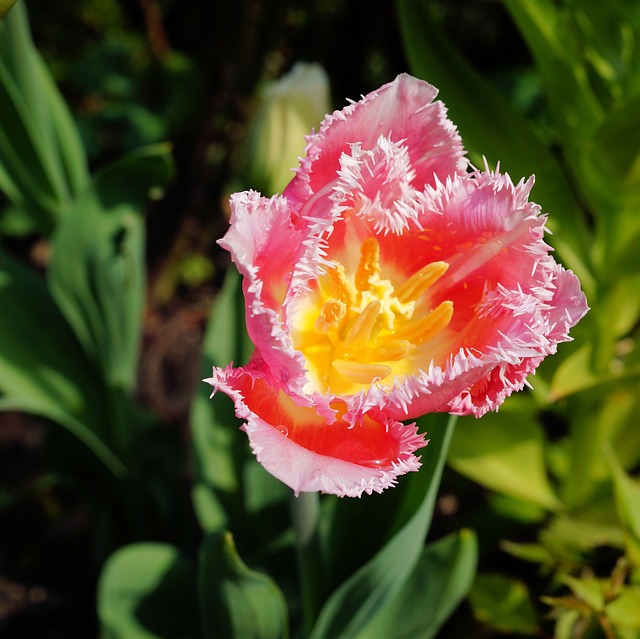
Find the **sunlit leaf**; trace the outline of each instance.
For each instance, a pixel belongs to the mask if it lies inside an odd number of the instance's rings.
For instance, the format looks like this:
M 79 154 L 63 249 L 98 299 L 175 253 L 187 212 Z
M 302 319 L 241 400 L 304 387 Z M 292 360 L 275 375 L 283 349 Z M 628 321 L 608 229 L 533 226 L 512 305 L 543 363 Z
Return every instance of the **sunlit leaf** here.
M 201 636 L 198 621 L 195 565 L 176 548 L 167 544 L 145 542 L 126 546 L 115 552 L 108 560 L 102 572 L 98 586 L 98 614 L 104 639 L 196 639 Z
M 469 600 L 475 617 L 493 629 L 503 633 L 511 633 L 521 635 L 538 635 L 540 630 L 536 613 L 527 587 L 523 582 L 511 579 L 499 574 L 479 574 L 476 579 L 469 595 Z
M 201 548 L 198 572 L 199 601 L 205 639 L 214 639 L 221 637 L 228 639 L 286 639 L 288 635 L 288 615 L 284 597 L 274 582 L 265 575 L 249 569 L 239 556 L 230 533 L 213 533 L 205 538 Z
M 530 406 L 519 409 L 513 407 L 513 400 L 510 406 L 505 406 L 500 412 L 483 417 L 481 421 L 463 420 L 453 439 L 449 454 L 449 464 L 457 471 L 489 489 L 553 510 L 561 509 L 562 505 L 556 496 L 547 477 L 544 452 L 545 443 L 543 433 L 536 421 Z

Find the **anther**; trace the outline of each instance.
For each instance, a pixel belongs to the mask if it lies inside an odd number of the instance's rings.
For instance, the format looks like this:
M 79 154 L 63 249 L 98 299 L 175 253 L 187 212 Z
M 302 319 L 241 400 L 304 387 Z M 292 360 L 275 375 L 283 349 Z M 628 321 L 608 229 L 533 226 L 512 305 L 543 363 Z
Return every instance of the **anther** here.
M 395 337 L 408 340 L 416 345 L 425 343 L 446 327 L 450 323 L 454 310 L 452 301 L 448 300 L 440 304 L 425 317 L 408 323 L 395 333 Z
M 448 270 L 449 266 L 447 262 L 441 261 L 437 261 L 426 265 L 417 271 L 402 284 L 396 291 L 396 296 L 401 302 L 405 302 L 416 299 L 440 278 Z
M 380 273 L 380 247 L 378 241 L 372 236 L 364 240 L 361 246 L 359 264 L 356 272 L 355 279 L 356 288 L 360 291 L 370 290 L 370 278 L 375 275 Z

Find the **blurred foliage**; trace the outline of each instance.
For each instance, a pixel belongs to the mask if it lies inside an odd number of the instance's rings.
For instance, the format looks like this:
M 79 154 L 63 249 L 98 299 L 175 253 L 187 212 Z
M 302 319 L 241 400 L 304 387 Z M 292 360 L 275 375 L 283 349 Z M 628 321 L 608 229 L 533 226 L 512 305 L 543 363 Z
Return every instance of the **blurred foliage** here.
M 397 0 L 395 4 L 332 0 L 218 3 L 96 0 L 29 1 L 32 42 L 23 1 L 0 3 L 0 113 L 0 410 L 30 412 L 45 423 L 50 475 L 21 491 L 1 488 L 0 510 L 14 508 L 26 494 L 37 495 L 53 520 L 61 507 L 52 488 L 69 476 L 90 507 L 95 568 L 101 567 L 98 613 L 105 637 L 213 636 L 218 620 L 235 637 L 300 636 L 303 625 L 312 637 L 465 637 L 474 636 L 639 637 L 640 546 L 639 431 L 640 206 L 640 9 L 636 2 L 581 0 Z M 193 455 L 187 461 L 183 433 L 138 402 L 145 313 L 217 294 L 204 337 L 202 378 L 215 365 L 246 362 L 252 348 L 243 329 L 241 294 L 236 276 L 214 244 L 226 226 L 226 193 L 271 179 L 266 169 L 248 165 L 250 142 L 268 87 L 297 61 L 320 62 L 327 72 L 337 107 L 408 70 L 436 85 L 475 162 L 498 163 L 516 179 L 536 173 L 533 197 L 547 213 L 559 259 L 581 277 L 592 310 L 574 332 L 575 341 L 541 366 L 530 392 L 509 399 L 499 413 L 477 422 L 459 420 L 454 436 L 445 416 L 429 416 L 425 469 L 386 494 L 348 502 L 327 497 L 318 506 L 319 529 L 309 549 L 296 548 L 287 490 L 258 466 L 238 432 L 228 399 L 197 392 L 190 415 Z M 315 583 L 301 591 L 293 566 L 302 551 L 315 556 Z M 275 132 L 274 145 L 284 144 L 292 132 L 289 125 Z M 477 558 L 481 572 L 471 587 Z M 441 466 L 447 447 L 449 469 Z

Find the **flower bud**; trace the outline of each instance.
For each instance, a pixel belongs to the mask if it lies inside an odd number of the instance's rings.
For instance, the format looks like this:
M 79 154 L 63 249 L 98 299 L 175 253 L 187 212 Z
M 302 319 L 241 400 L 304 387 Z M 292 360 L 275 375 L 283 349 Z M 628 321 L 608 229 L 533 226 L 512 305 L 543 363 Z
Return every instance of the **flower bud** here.
M 298 158 L 304 152 L 305 136 L 313 127 L 317 129 L 325 114 L 331 111 L 329 83 L 325 70 L 319 64 L 297 63 L 290 71 L 278 80 L 268 84 L 265 88 L 249 131 L 247 154 L 247 178 L 252 187 L 269 196 L 282 191 L 293 177 L 293 168 L 299 164 Z

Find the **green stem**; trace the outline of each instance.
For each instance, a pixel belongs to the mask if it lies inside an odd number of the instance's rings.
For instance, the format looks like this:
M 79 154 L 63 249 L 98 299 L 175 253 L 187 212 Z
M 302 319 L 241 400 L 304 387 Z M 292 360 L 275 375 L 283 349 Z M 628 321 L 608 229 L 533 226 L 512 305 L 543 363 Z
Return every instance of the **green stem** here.
M 319 494 L 315 492 L 305 492 L 291 498 L 290 503 L 291 513 L 296 540 L 296 552 L 301 590 L 301 594 L 304 630 L 304 636 L 309 636 L 319 612 L 322 601 L 323 576 L 318 529 L 320 506 Z

